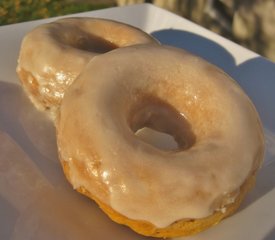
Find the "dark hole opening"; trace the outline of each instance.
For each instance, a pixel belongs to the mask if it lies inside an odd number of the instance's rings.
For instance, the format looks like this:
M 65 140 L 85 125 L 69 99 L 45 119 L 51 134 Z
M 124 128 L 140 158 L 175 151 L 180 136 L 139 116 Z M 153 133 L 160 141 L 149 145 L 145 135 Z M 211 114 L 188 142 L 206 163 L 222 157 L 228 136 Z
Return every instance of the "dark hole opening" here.
M 98 53 L 105 53 L 114 49 L 118 48 L 119 47 L 115 44 L 110 42 L 101 37 L 94 35 L 84 31 L 77 27 L 73 26 L 68 26 L 64 27 L 63 25 L 62 32 L 58 31 L 58 28 L 53 28 L 51 34 L 66 46 L 66 45 L 77 49 Z
M 196 138 L 193 132 L 190 124 L 183 114 L 178 111 L 172 106 L 168 103 L 158 98 L 149 96 L 151 97 L 144 97 L 132 109 L 128 119 L 129 125 L 134 134 L 141 140 L 153 146 L 165 151 L 182 151 L 188 149 L 195 144 Z

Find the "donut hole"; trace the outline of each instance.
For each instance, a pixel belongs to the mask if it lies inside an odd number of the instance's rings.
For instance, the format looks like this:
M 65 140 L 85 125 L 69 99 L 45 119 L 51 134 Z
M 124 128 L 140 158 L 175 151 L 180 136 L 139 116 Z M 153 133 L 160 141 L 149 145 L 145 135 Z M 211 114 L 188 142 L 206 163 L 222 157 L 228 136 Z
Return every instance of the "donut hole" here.
M 165 151 L 176 150 L 180 147 L 174 138 L 174 137 L 166 133 L 161 132 L 147 127 L 143 127 L 135 132 L 135 135 L 141 140 L 157 148 Z
M 170 104 L 155 97 L 151 97 L 141 101 L 141 103 L 134 107 L 130 115 L 129 122 L 130 127 L 133 132 L 138 139 L 154 147 L 164 151 L 181 151 L 186 150 L 190 148 L 195 144 L 196 138 L 192 130 L 191 124 L 188 121 L 183 114 L 178 111 L 172 106 Z
M 67 46 L 80 50 L 87 51 L 100 54 L 108 52 L 114 49 L 118 48 L 118 46 L 108 41 L 103 38 L 82 30 L 80 28 L 72 26 L 64 26 L 63 31 L 61 32 L 56 29 L 52 30 L 52 34 L 59 43 L 66 47 Z
M 90 34 L 85 34 L 77 36 L 76 36 L 70 44 L 73 47 L 81 50 L 93 52 L 98 53 L 105 53 L 117 48 L 118 48 L 118 46 L 100 37 Z

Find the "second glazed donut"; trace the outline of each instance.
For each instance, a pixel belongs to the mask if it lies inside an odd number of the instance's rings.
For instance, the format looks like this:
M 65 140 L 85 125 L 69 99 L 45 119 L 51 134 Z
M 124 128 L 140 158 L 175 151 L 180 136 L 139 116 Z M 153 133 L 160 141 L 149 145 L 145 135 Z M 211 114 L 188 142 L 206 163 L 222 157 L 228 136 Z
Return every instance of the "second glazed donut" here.
M 27 34 L 23 39 L 19 56 L 17 70 L 18 75 L 27 93 L 37 108 L 41 110 L 47 110 L 50 114 L 54 115 L 67 88 L 79 74 L 87 63 L 95 56 L 109 51 L 116 48 L 139 44 L 152 43 L 158 43 L 155 39 L 141 30 L 129 25 L 111 20 L 94 18 L 65 18 L 50 23 L 39 26 Z

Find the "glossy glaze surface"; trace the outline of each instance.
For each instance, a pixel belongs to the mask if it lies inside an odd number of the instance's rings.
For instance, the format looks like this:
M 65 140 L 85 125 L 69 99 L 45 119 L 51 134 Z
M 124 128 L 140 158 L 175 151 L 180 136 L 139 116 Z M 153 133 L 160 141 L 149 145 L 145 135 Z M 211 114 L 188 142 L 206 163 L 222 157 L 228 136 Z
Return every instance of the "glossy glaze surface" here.
M 252 103 L 237 84 L 223 72 L 205 61 L 182 50 L 164 46 L 136 46 L 116 50 L 93 59 L 65 96 L 57 123 L 58 142 L 61 159 L 67 162 L 69 169 L 69 178 L 75 188 L 83 186 L 101 201 L 109 205 L 115 210 L 131 219 L 144 220 L 152 223 L 158 227 L 165 227 L 179 219 L 202 218 L 210 215 L 215 211 L 226 211 L 226 205 L 233 202 L 246 178 L 253 173 L 258 167 L 263 155 L 263 136 L 258 116 Z M 145 125 L 173 135 L 181 148 L 171 151 L 164 151 L 141 141 L 133 133 Z M 106 72 L 106 65 L 110 66 Z

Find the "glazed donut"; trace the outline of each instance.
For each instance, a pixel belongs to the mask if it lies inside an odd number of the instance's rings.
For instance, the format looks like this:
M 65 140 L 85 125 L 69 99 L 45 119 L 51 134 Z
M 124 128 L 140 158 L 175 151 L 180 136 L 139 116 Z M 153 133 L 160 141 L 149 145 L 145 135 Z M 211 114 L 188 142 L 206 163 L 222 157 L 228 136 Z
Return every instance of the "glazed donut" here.
M 249 191 L 255 180 L 256 173 L 263 159 L 264 145 L 262 128 L 257 112 L 248 97 L 235 82 L 221 70 L 202 59 L 182 50 L 167 46 L 149 45 L 141 45 L 117 49 L 94 58 L 68 90 L 62 102 L 56 124 L 59 155 L 66 177 L 76 190 L 96 201 L 103 210 L 116 222 L 127 225 L 140 234 L 157 237 L 171 237 L 189 235 L 199 232 L 215 224 L 236 211 L 245 195 Z M 145 126 L 173 136 L 178 145 L 178 149 L 167 151 L 157 148 L 139 139 L 134 133 Z M 109 66 L 107 71 L 105 65 Z
M 85 65 L 95 56 L 119 47 L 123 47 L 137 44 L 154 43 L 158 43 L 155 39 L 141 30 L 126 24 L 105 19 L 89 18 L 65 18 L 50 23 L 39 26 L 27 34 L 23 39 L 19 56 L 17 70 L 18 75 L 28 95 L 37 108 L 41 110 L 47 110 L 54 115 L 55 110 L 59 105 L 65 91 L 75 78 L 82 70 Z

